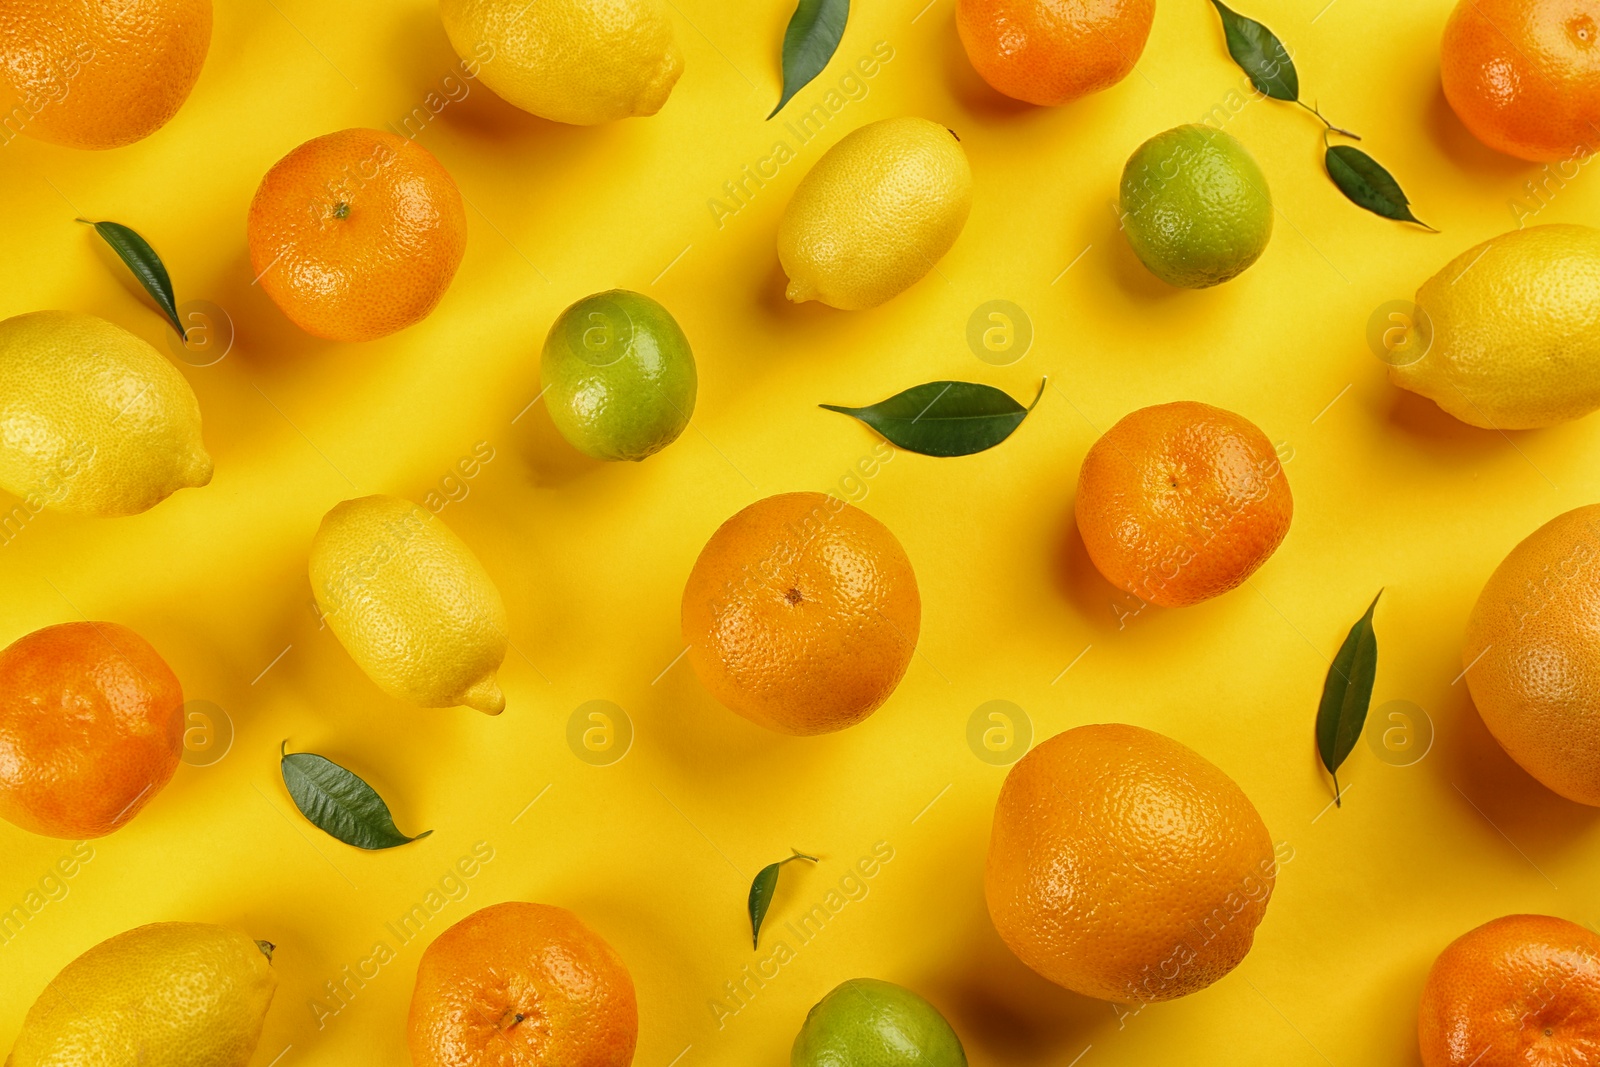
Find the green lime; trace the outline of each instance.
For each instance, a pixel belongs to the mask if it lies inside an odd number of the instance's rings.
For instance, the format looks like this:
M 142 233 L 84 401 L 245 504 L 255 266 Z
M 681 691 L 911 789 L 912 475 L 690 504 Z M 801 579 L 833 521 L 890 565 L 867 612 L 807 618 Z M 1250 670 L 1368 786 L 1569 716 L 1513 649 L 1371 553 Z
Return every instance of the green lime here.
M 1206 125 L 1182 125 L 1151 138 L 1136 150 L 1124 168 L 1120 191 L 1123 228 L 1134 251 L 1152 273 L 1175 287 L 1204 288 L 1230 280 L 1248 268 L 1263 253 L 1272 232 L 1273 208 L 1265 176 L 1244 145 L 1230 134 Z
M 551 418 L 565 439 L 586 455 L 603 460 L 641 460 L 673 442 L 690 422 L 697 391 L 696 368 L 689 342 L 671 314 L 655 300 L 630 290 L 612 290 L 584 298 L 566 309 L 552 326 L 543 346 L 541 374 Z
M 944 1017 L 926 1000 L 901 986 L 874 979 L 847 980 L 824 997 L 809 1012 L 791 1051 L 791 1067 L 965 1067 L 967 1062 L 961 1042 Z

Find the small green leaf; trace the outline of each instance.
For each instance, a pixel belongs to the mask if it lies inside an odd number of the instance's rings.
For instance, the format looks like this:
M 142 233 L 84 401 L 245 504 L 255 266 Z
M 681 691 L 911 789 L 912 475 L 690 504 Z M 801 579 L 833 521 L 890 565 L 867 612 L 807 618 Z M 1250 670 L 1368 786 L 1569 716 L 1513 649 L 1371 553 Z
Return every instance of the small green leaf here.
M 1284 101 L 1299 102 L 1299 85 L 1297 71 L 1286 49 L 1277 36 L 1259 22 L 1234 12 L 1218 0 L 1211 0 L 1222 18 L 1228 50 L 1234 60 L 1247 75 L 1254 87 L 1267 96 Z
M 1408 198 L 1390 173 L 1362 150 L 1346 145 L 1335 145 L 1327 148 L 1325 162 L 1329 175 L 1343 194 L 1356 205 L 1380 216 L 1395 220 L 1414 223 L 1427 229 L 1434 229 L 1414 216 L 1410 209 Z
M 158 306 L 181 338 L 185 332 L 180 322 L 171 281 L 163 262 L 148 242 L 134 230 L 122 224 L 107 221 L 95 222 L 80 218 L 76 220 L 92 227 L 118 255 Z
M 849 0 L 800 0 L 787 28 L 782 46 L 783 88 L 780 100 L 768 117 L 773 118 L 796 93 L 820 74 L 835 53 L 845 28 L 849 12 Z
M 780 868 L 785 864 L 798 859 L 816 863 L 819 859 L 793 850 L 793 854 L 784 860 L 764 866 L 754 878 L 748 896 L 748 910 L 751 923 L 753 948 L 758 947 L 760 928 L 769 908 L 777 886 Z
M 1322 763 L 1333 777 L 1336 806 L 1341 801 L 1336 772 L 1356 745 L 1367 716 L 1376 675 L 1378 650 L 1373 618 L 1381 589 L 1362 618 L 1353 625 L 1328 671 L 1316 721 L 1317 744 Z
M 281 774 L 290 796 L 303 815 L 321 830 L 340 841 L 369 851 L 391 848 L 429 836 L 431 829 L 411 838 L 397 830 L 387 806 L 380 796 L 361 778 L 324 757 L 310 753 L 287 753 L 285 740 L 281 754 Z
M 925 455 L 944 457 L 963 456 L 978 453 L 998 445 L 1013 433 L 1041 397 L 1047 378 L 1029 407 L 1024 408 L 1005 392 L 983 384 L 954 381 L 938 381 L 916 386 L 871 406 L 855 408 L 824 404 L 820 407 L 858 418 L 900 448 Z

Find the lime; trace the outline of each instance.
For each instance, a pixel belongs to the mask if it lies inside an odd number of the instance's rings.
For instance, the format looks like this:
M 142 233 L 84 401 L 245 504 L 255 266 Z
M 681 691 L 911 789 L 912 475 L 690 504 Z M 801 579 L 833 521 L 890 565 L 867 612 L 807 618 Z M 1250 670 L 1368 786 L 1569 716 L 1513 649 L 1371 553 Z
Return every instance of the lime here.
M 926 1000 L 901 986 L 874 979 L 847 980 L 824 997 L 809 1012 L 791 1051 L 791 1067 L 965 1067 L 967 1061 L 961 1042 L 944 1017 Z
M 1231 135 L 1208 125 L 1182 125 L 1151 138 L 1136 150 L 1124 168 L 1120 192 L 1123 229 L 1135 253 L 1152 273 L 1175 287 L 1206 288 L 1233 279 L 1257 260 L 1264 250 L 1272 232 L 1273 208 L 1265 177 L 1246 147 Z
M 642 460 L 674 441 L 688 424 L 696 400 L 697 374 L 689 342 L 670 313 L 656 301 L 635 291 L 612 290 L 582 299 L 564 311 L 552 327 L 543 346 L 541 373 L 551 417 L 565 439 L 586 455 L 603 460 Z

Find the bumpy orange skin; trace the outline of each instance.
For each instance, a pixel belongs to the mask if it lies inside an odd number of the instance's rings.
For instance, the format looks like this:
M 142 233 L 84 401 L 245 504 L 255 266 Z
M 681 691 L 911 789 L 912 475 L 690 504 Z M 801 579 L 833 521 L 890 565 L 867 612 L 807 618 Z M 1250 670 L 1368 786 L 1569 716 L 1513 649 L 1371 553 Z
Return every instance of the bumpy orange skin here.
M 27 635 L 0 652 L 0 817 L 33 833 L 76 841 L 110 834 L 135 816 L 170 780 L 181 758 L 183 695 L 179 681 L 158 653 L 134 631 L 111 622 L 78 622 L 47 627 Z
M 1093 563 L 1108 581 L 1150 603 L 1165 607 L 1186 606 L 1220 595 L 1240 585 L 1266 561 L 1286 536 L 1294 510 L 1290 489 L 1271 441 L 1252 423 L 1237 414 L 1196 402 L 1179 402 L 1140 409 L 1125 417 L 1091 447 L 1081 467 L 1075 509 L 1077 525 Z
M 919 636 L 921 603 L 911 564 L 895 535 L 873 517 L 833 496 L 808 491 L 770 497 L 749 506 L 721 525 L 702 551 L 684 588 L 681 628 L 694 671 L 716 699 L 748 719 L 779 732 L 807 735 L 839 730 L 863 720 L 886 701 L 907 670 Z
M 548 905 L 510 902 L 481 909 L 446 930 L 422 954 L 410 1009 L 408 1035 L 412 1067 L 627 1067 L 632 1063 L 638 1032 L 637 1002 L 631 977 L 618 954 L 568 910 Z
M 380 338 L 423 320 L 441 300 L 465 254 L 466 222 L 462 199 L 455 182 L 432 154 L 410 140 L 383 131 L 351 129 L 312 139 L 285 156 L 265 176 L 249 209 L 248 238 L 252 266 L 263 287 L 288 318 L 310 334 L 336 341 L 365 341 Z
M 1511 915 L 1488 922 L 1452 942 L 1433 963 L 1423 988 L 1418 1021 L 1419 1045 L 1423 1067 L 1575 1067 L 1600 1063 L 1600 936 L 1570 921 L 1543 915 Z
M 1163 735 L 1130 725 L 1109 724 L 1078 727 L 1042 742 L 1011 769 L 997 799 L 985 876 L 985 892 L 990 916 L 1001 938 L 1024 963 L 1054 983 L 1089 997 L 1124 1003 L 1168 1000 L 1200 990 L 1232 970 L 1248 953 L 1274 887 L 1277 861 L 1267 829 L 1247 796 L 1224 772 L 1187 747 Z
M 177 112 L 198 80 L 209 46 L 212 28 L 212 0 L 8 0 L 0 0 L 0 81 L 9 97 L 3 141 L 17 131 L 44 141 L 81 149 L 111 149 L 136 142 L 164 126 Z
M 1568 799 L 1600 807 L 1600 505 L 1589 505 L 1559 515 L 1517 544 L 1491 575 L 1469 615 L 1462 657 L 1468 687 L 1484 724 L 1509 755 L 1542 784 Z
M 1460 0 L 1446 25 L 1441 48 L 1441 73 L 1444 92 L 1456 114 L 1476 137 L 1491 148 L 1529 161 L 1546 162 L 1581 158 L 1600 150 L 1600 0 Z
M 1132 72 L 1146 44 L 1154 18 L 1155 0 L 959 0 L 956 13 L 958 33 L 971 63 L 988 84 L 1007 96 L 1038 105 L 1057 106 L 1112 86 Z

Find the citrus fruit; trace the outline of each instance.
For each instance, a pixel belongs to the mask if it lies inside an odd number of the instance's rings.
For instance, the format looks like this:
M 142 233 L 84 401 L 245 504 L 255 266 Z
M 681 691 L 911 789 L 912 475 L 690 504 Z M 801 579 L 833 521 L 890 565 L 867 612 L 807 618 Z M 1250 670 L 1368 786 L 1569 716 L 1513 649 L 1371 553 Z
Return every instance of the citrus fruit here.
M 761 725 L 789 734 L 816 734 L 842 729 L 865 719 L 888 699 L 909 666 L 919 634 L 921 602 L 910 562 L 896 537 L 875 518 L 835 497 L 812 491 L 767 497 L 741 510 L 714 533 L 697 559 L 685 587 L 682 604 L 682 630 L 689 661 L 704 686 L 725 706 Z
M 1600 408 L 1600 228 L 1566 224 L 1537 226 L 1513 231 L 1467 250 L 1421 286 L 1416 295 L 1417 312 L 1403 341 L 1386 358 L 1391 383 L 1433 400 L 1442 410 L 1474 426 L 1498 429 L 1534 429 L 1577 418 Z
M 1436 958 L 1425 981 L 1419 1010 L 1418 1033 L 1422 1067 L 1570 1067 L 1600 1063 L 1600 936 L 1568 920 L 1542 915 L 1510 915 L 1490 921 L 1457 938 Z
M 638 1017 L 634 986 L 625 964 L 615 950 L 567 909 L 541 904 L 508 902 L 480 909 L 446 930 L 422 953 L 407 1025 L 413 1067 L 630 1067 L 637 1039 Z
M 185 377 L 143 339 L 95 316 L 65 311 L 38 311 L 0 321 L 0 487 L 25 499 L 32 508 L 48 507 L 84 515 L 123 516 L 145 511 L 180 488 L 204 486 L 212 479 L 212 462 L 202 443 L 199 405 Z
M 73 840 L 105 836 L 131 820 L 171 780 L 181 756 L 183 695 L 178 679 L 157 652 L 134 631 L 111 622 L 74 622 L 47 627 L 28 634 L 0 652 L 0 816 L 32 833 Z
M 139 927 L 103 941 L 71 962 L 48 984 L 26 1016 L 6 1067 L 243 1067 L 250 1062 L 278 981 L 269 963 L 274 946 L 227 928 L 202 923 L 164 922 Z
M 1027 965 L 1051 981 L 1086 996 L 1124 1003 L 1168 1000 L 1200 990 L 1230 972 L 1248 953 L 1274 886 L 1277 860 L 1266 828 L 1250 800 L 1231 778 L 1191 749 L 1158 733 L 1130 725 L 1106 724 L 1078 727 L 1048 739 L 1022 758 L 1009 772 L 996 803 L 985 877 L 988 911 L 1004 943 Z
M 1532 776 L 1564 798 L 1600 807 L 1600 505 L 1587 505 L 1555 517 L 1514 547 L 1489 578 L 1469 615 L 1462 657 L 1469 690 L 1484 724 L 1509 755 Z
M 1139 147 L 1126 163 L 1120 185 L 1120 208 L 1124 234 L 1138 257 L 1155 276 L 1176 287 L 1199 289 L 1221 284 L 1241 274 L 1263 254 L 1272 233 L 1274 209 L 1264 174 L 1243 144 L 1228 133 L 1203 124 L 1189 124 L 1158 134 Z
M 211 0 L 120 0 L 116 3 L 63 3 L 58 0 L 0 0 L 0 84 L 11 99 L 6 115 L 6 140 L 17 131 L 44 141 L 80 149 L 109 149 L 131 144 L 155 132 L 173 118 L 196 84 L 209 47 L 213 20 Z
M 927 119 L 905 117 L 881 120 L 856 129 L 828 149 L 798 185 L 779 223 L 778 254 L 789 281 L 786 296 L 796 303 L 815 299 L 835 308 L 856 310 L 879 306 L 923 278 L 951 248 L 964 227 L 972 202 L 972 175 L 965 153 L 953 132 Z
M 1447 21 L 1439 55 L 1444 94 L 1458 117 L 1479 140 L 1493 149 L 1530 161 L 1543 162 L 1581 158 L 1600 148 L 1600 0 L 1460 0 Z
M 1268 559 L 1286 536 L 1294 510 L 1290 489 L 1273 446 L 1259 428 L 1239 415 L 1199 402 L 1177 402 L 1140 409 L 1123 418 L 1091 446 L 1080 469 L 1075 511 L 1077 525 L 1093 564 L 1110 583 L 1162 608 L 1184 606 L 1220 595 L 1240 585 Z
M 584 454 L 599 460 L 641 460 L 674 442 L 688 424 L 694 408 L 697 389 L 696 366 L 688 341 L 667 308 L 645 295 L 625 290 L 612 290 L 577 301 L 560 315 L 545 338 L 540 371 L 551 418 L 565 439 Z
M 957 31 L 971 64 L 991 87 L 1007 96 L 1033 104 L 1050 106 L 1063 104 L 1114 85 L 1133 70 L 1145 46 L 1154 20 L 1155 0 L 958 0 L 956 15 Z
M 791 1049 L 791 1067 L 964 1067 L 967 1062 L 961 1041 L 942 1015 L 926 1000 L 904 987 L 876 979 L 854 979 L 840 984 L 811 1008 Z
M 462 60 L 480 59 L 478 77 L 495 93 L 518 108 L 547 119 L 577 125 L 591 125 L 632 116 L 651 116 L 663 106 L 684 68 L 666 5 L 660 0 L 538 0 L 440 0 L 440 11 L 451 43 Z
M 465 210 L 455 182 L 432 154 L 412 140 L 374 129 L 350 129 L 313 138 L 293 150 L 268 171 L 249 206 L 248 236 L 251 264 L 263 288 L 289 319 L 312 335 L 335 341 L 368 341 L 391 334 L 425 319 L 442 299 L 463 257 L 466 238 Z
M 432 513 L 400 497 L 376 495 L 340 502 L 324 516 L 310 548 L 309 575 L 321 615 L 357 664 L 387 694 L 423 707 L 468 706 L 491 715 L 501 713 L 506 703 L 495 676 L 508 648 L 508 624 L 501 594 L 470 548 Z

